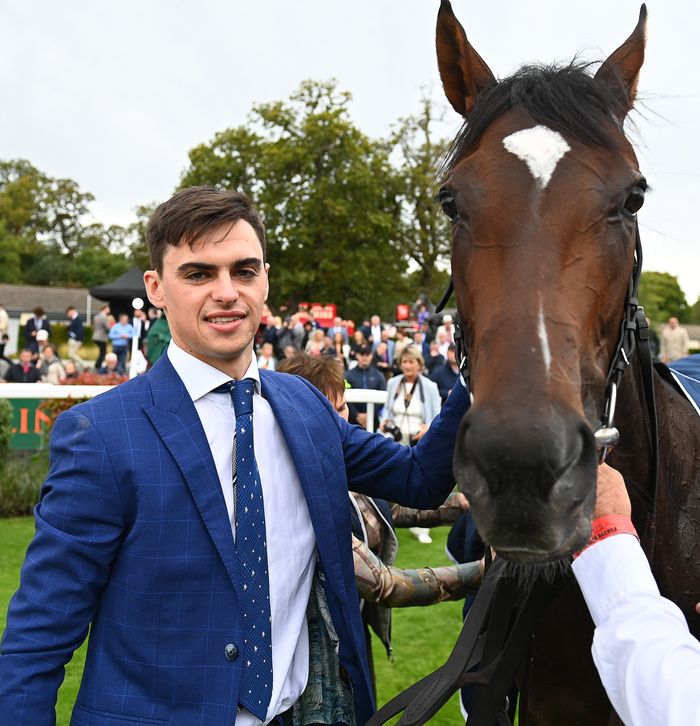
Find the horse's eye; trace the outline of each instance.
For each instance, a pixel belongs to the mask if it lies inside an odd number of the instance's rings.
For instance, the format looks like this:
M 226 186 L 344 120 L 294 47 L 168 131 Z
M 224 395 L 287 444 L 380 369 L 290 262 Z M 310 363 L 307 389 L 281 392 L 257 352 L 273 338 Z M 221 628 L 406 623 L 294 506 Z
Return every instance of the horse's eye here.
M 623 206 L 623 212 L 630 216 L 634 216 L 643 205 L 645 198 L 645 186 L 638 185 L 631 190 L 628 195 Z
M 453 221 L 458 217 L 458 211 L 453 195 L 446 189 L 442 189 L 439 193 L 438 198 L 445 214 Z

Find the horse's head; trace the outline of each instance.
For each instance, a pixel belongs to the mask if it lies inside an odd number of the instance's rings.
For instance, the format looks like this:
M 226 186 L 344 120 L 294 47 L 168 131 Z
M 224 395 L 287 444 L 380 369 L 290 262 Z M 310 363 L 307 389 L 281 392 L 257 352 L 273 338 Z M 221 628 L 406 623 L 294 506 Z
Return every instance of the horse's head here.
M 636 213 L 643 201 L 646 184 L 621 126 L 634 101 L 644 50 L 645 6 L 632 36 L 603 63 L 593 78 L 575 64 L 561 68 L 526 67 L 498 84 L 489 68 L 469 43 L 447 0 L 443 0 L 438 17 L 437 46 L 440 73 L 448 100 L 466 121 L 450 155 L 440 198 L 453 223 L 452 273 L 459 313 L 465 330 L 474 403 L 462 424 L 455 453 L 455 472 L 471 503 L 475 521 L 483 537 L 507 558 L 519 563 L 554 561 L 586 543 L 595 499 L 597 453 L 592 432 L 600 425 L 607 369 L 619 337 L 628 284 L 634 266 Z

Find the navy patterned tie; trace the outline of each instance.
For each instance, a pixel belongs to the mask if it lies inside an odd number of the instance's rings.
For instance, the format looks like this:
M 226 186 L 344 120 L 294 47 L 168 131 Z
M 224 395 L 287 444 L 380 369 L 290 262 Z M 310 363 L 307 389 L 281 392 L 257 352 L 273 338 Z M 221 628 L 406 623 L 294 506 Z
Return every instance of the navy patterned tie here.
M 253 426 L 253 394 L 256 386 L 251 378 L 228 383 L 236 418 L 236 432 L 233 455 L 233 478 L 236 544 L 241 580 L 241 588 L 239 605 L 245 639 L 241 650 L 242 662 L 239 703 L 261 720 L 265 719 L 272 693 L 272 665 L 271 620 L 265 522 L 262 488 L 254 451 Z

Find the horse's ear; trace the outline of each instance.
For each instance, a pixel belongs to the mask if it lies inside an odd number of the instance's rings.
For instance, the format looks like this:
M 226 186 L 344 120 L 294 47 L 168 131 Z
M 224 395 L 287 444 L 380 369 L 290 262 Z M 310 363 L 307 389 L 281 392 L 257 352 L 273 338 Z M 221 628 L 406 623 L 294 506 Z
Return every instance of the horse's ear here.
M 496 79 L 488 66 L 470 44 L 463 28 L 453 13 L 449 0 L 442 0 L 438 15 L 436 34 L 436 45 L 439 70 L 444 90 L 451 105 L 459 114 L 465 117 L 472 110 L 478 94 L 484 89 L 494 83 Z
M 595 79 L 607 84 L 615 95 L 625 115 L 632 109 L 636 96 L 640 70 L 644 60 L 647 12 L 646 5 L 642 4 L 637 25 L 625 43 L 612 53 L 601 66 L 595 74 Z

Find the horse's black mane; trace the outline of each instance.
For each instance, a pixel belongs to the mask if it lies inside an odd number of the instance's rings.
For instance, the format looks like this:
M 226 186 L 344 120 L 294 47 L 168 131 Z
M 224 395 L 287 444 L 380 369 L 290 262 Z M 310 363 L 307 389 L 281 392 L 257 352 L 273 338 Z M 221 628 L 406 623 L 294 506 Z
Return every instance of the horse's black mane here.
M 615 145 L 626 109 L 620 109 L 618 97 L 611 90 L 608 84 L 596 80 L 587 72 L 591 64 L 573 61 L 565 66 L 528 65 L 521 68 L 515 74 L 488 87 L 478 96 L 475 105 L 449 150 L 443 166 L 443 171 L 449 170 L 470 151 L 488 127 L 506 111 L 516 106 L 522 106 L 535 121 L 588 144 L 611 148 Z

